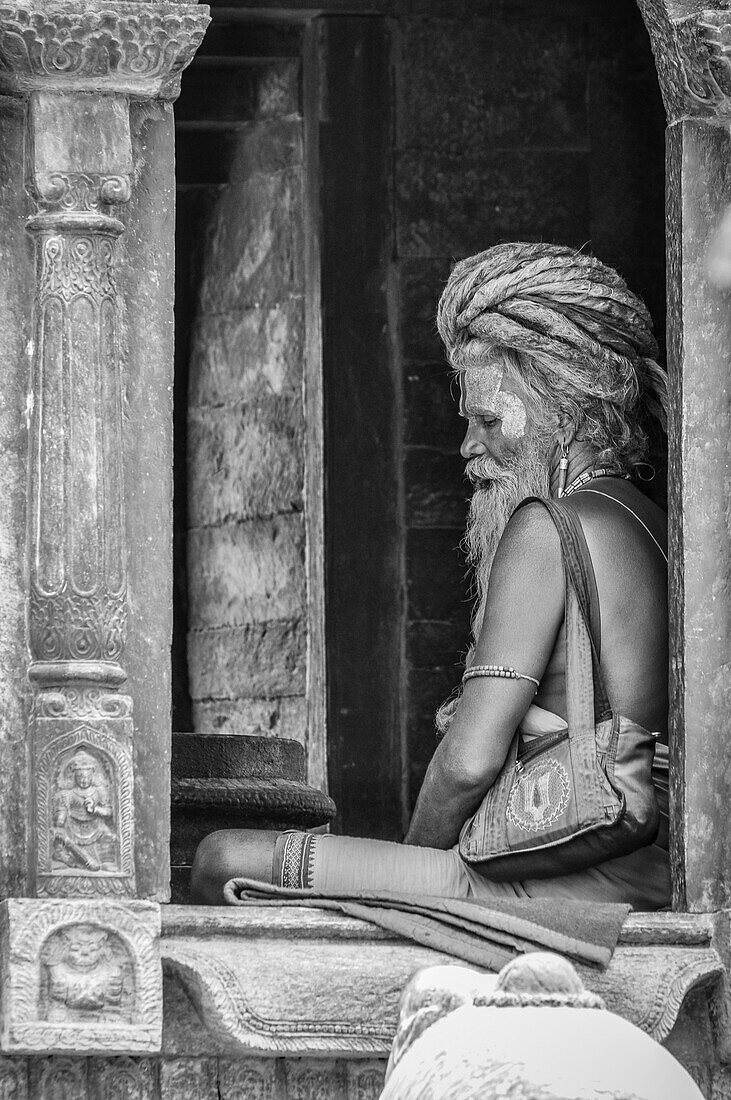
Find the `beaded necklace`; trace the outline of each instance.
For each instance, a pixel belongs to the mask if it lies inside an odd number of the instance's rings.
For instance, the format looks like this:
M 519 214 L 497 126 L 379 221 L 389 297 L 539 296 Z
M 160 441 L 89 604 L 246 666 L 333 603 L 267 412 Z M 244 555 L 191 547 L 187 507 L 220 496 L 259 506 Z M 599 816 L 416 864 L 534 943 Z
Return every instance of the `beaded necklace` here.
M 630 474 L 618 472 L 609 468 L 600 467 L 595 469 L 585 471 L 570 483 L 565 489 L 562 495 L 565 497 L 570 495 L 592 480 L 601 477 L 610 476 L 630 480 Z

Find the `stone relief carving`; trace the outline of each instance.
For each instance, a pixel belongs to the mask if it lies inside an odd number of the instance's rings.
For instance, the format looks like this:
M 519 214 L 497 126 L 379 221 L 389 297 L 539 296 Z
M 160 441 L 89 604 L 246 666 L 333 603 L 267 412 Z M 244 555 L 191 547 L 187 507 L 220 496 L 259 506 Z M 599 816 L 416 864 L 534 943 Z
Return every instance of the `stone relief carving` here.
M 131 1022 L 135 998 L 135 982 L 133 962 L 129 950 L 115 933 L 95 925 L 79 924 L 60 929 L 47 938 L 41 952 L 41 972 L 39 1016 L 52 1022 L 104 1023 Z
M 104 870 L 119 870 L 118 815 L 113 801 L 116 790 L 115 775 L 110 761 L 103 758 L 100 753 L 81 748 L 73 749 L 71 757 L 62 757 L 56 767 L 52 810 L 53 822 L 51 865 L 55 870 L 71 867 L 95 871 Z
M 134 894 L 133 826 L 132 699 L 118 693 L 126 678 L 123 666 L 127 616 L 118 289 L 115 280 L 115 247 L 124 226 L 108 211 L 129 199 L 131 161 L 127 108 L 112 97 L 98 97 L 99 102 L 34 92 L 29 114 L 33 155 L 31 182 L 41 210 L 27 222 L 36 244 L 35 351 L 33 365 L 29 531 L 30 571 L 28 615 L 32 663 L 29 673 L 36 690 L 32 711 L 35 773 L 36 892 L 43 897 Z M 84 142 L 73 136 L 83 128 Z
M 219 1100 L 219 1092 L 217 1082 L 217 1068 L 215 1059 L 205 1058 L 201 1059 L 165 1059 L 160 1067 L 161 1100 Z
M 275 1100 L 277 1062 L 271 1059 L 247 1059 L 240 1061 L 224 1061 L 220 1062 L 218 1088 L 221 1100 L 271 1100 Z
M 0 1058 L 0 1100 L 27 1100 L 28 1096 L 27 1077 L 27 1068 L 23 1060 L 8 1058 Z
M 384 1086 L 386 1061 L 378 1063 L 369 1063 L 364 1066 L 357 1062 L 348 1064 L 348 1100 L 379 1100 Z
M 86 718 L 90 717 L 127 718 L 132 715 L 132 701 L 129 696 L 115 693 L 99 688 L 70 688 L 48 690 L 35 697 L 35 717 L 64 718 Z
M 154 1100 L 158 1096 L 152 1062 L 145 1060 L 137 1060 L 126 1057 L 118 1057 L 109 1059 L 92 1059 L 89 1063 L 90 1093 L 96 1100 Z
M 128 202 L 131 196 L 131 185 L 128 177 L 119 175 L 109 175 L 55 172 L 36 181 L 36 192 L 40 205 L 45 209 L 89 211 Z
M 31 1095 L 42 1100 L 83 1100 L 87 1095 L 85 1063 L 77 1059 L 65 1058 L 50 1058 L 41 1060 L 34 1060 L 31 1067 Z
M 111 90 L 173 98 L 179 93 L 180 73 L 191 61 L 201 41 L 209 20 L 206 7 L 197 11 L 194 5 L 181 4 L 105 3 L 94 9 L 78 1 L 64 4 L 63 10 L 50 12 L 27 3 L 0 6 L 0 69 L 10 75 L 13 87 L 48 87 L 58 83 L 68 90 L 88 87 L 95 92 L 111 84 Z
M 14 899 L 2 903 L 2 956 L 4 991 L 2 1006 L 2 1044 L 5 1051 L 31 1053 L 76 1052 L 153 1052 L 160 1049 L 162 1017 L 162 987 L 159 954 L 160 907 L 148 902 Z
M 650 35 L 663 97 L 670 122 L 685 117 L 703 117 L 725 121 L 731 116 L 731 12 L 722 10 L 703 10 L 677 20 L 671 20 L 663 0 L 637 0 Z
M 345 1072 L 343 1063 L 338 1061 L 285 1062 L 287 1087 L 286 1092 L 288 1100 L 336 1100 L 346 1094 Z
M 133 778 L 130 745 L 90 725 L 83 724 L 51 740 L 39 754 L 37 764 L 38 890 L 41 895 L 52 895 L 65 889 L 63 878 L 72 875 L 75 893 L 127 893 L 133 873 Z M 121 721 L 130 727 L 129 720 Z

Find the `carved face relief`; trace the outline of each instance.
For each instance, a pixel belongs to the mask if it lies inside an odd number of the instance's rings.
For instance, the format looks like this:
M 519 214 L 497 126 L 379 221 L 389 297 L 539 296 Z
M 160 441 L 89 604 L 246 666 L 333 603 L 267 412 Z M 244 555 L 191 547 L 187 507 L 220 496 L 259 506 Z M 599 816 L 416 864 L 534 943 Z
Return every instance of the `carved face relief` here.
M 121 939 L 111 931 L 89 924 L 80 924 L 61 929 L 51 935 L 41 949 L 42 977 L 40 1018 L 56 1022 L 86 1021 L 105 1022 L 131 1021 L 134 996 L 134 972 L 129 954 Z
M 463 391 L 462 411 L 471 414 L 478 412 L 491 413 L 502 420 L 501 431 L 505 437 L 512 440 L 522 438 L 525 431 L 527 416 L 524 403 L 517 395 L 503 388 L 503 372 L 501 367 L 490 364 L 480 367 L 470 367 L 464 370 L 461 375 Z

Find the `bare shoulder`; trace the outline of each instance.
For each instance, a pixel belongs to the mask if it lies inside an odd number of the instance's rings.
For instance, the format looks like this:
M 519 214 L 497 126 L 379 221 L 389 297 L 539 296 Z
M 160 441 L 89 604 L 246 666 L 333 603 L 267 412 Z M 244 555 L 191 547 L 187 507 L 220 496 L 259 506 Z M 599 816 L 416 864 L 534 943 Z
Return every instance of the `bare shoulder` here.
M 476 653 L 477 661 L 484 663 L 507 663 L 536 678 L 541 678 L 548 662 L 563 618 L 565 592 L 560 540 L 550 515 L 540 503 L 532 502 L 517 510 L 508 523 L 498 546 L 490 572 L 484 618 Z
M 612 479 L 611 492 L 582 490 L 574 494 L 566 503 L 577 512 L 588 538 L 593 529 L 600 533 L 603 527 L 611 526 L 614 531 L 623 531 L 630 545 L 643 545 L 649 541 L 663 553 L 667 553 L 667 517 L 665 512 L 630 482 Z
M 559 536 L 548 510 L 538 501 L 531 501 L 515 511 L 507 524 L 497 549 L 491 575 L 493 578 L 506 570 L 520 569 L 534 575 L 561 573 L 561 552 Z

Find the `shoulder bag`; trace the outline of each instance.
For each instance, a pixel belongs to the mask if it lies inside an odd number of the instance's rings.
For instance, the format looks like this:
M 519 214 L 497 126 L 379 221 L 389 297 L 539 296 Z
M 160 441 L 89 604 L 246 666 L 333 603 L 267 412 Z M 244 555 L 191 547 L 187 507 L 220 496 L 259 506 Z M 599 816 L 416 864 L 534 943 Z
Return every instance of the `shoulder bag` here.
M 651 773 L 657 735 L 613 711 L 609 704 L 600 667 L 597 638 L 592 636 L 589 578 L 594 576 L 583 531 L 573 509 L 553 501 L 530 497 L 546 507 L 560 535 L 565 579 L 566 675 L 568 729 L 544 735 L 523 743 L 518 729 L 500 773 L 474 815 L 463 825 L 458 846 L 462 859 L 489 880 L 506 881 L 556 876 L 578 871 L 627 854 L 655 841 L 660 819 Z

